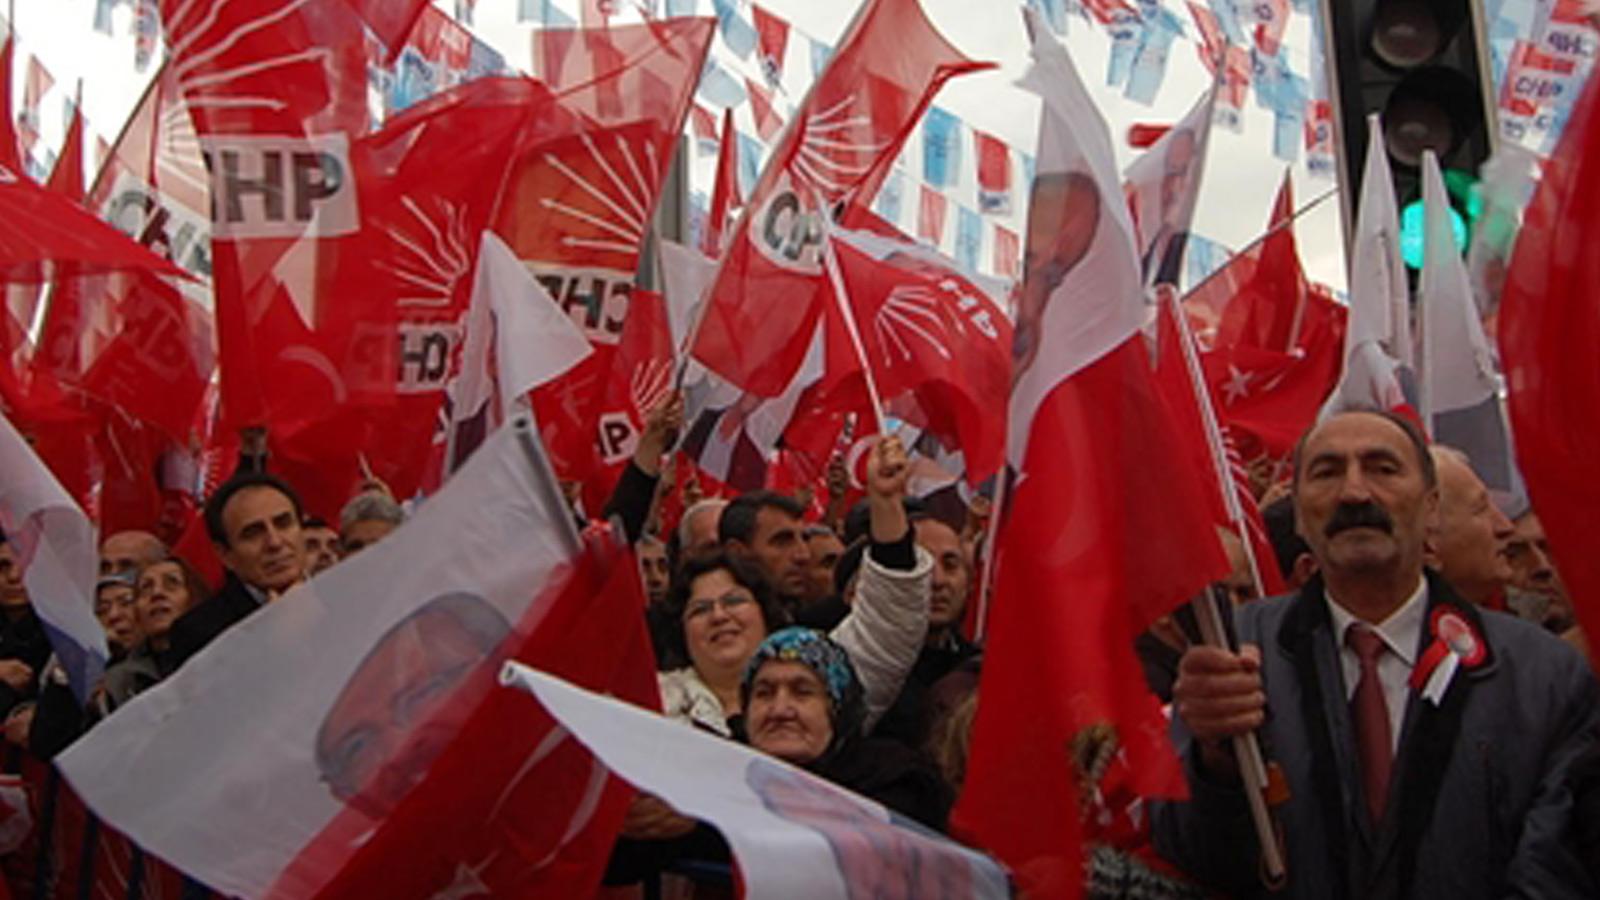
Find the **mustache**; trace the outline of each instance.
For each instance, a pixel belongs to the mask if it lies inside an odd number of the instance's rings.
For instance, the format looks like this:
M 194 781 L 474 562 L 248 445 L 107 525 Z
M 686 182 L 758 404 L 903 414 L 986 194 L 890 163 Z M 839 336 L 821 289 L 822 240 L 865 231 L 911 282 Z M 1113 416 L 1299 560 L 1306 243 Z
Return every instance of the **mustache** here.
M 1373 528 L 1389 534 L 1393 534 L 1393 523 L 1391 518 L 1381 507 L 1371 502 L 1341 504 L 1336 508 L 1325 529 L 1325 535 L 1330 538 L 1343 531 L 1359 527 Z

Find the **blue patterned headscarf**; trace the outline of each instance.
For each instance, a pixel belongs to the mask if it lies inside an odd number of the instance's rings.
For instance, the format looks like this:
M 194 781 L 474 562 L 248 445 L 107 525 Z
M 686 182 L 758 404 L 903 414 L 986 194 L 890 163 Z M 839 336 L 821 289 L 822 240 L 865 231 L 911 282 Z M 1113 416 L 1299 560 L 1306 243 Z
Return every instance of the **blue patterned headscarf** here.
M 763 664 L 772 660 L 802 663 L 815 672 L 824 684 L 831 700 L 831 717 L 834 730 L 833 746 L 859 733 L 865 721 L 864 693 L 860 680 L 845 650 L 821 632 L 797 626 L 784 628 L 769 635 L 756 650 L 746 667 L 741 685 L 741 700 L 747 708 L 751 688 L 755 677 Z

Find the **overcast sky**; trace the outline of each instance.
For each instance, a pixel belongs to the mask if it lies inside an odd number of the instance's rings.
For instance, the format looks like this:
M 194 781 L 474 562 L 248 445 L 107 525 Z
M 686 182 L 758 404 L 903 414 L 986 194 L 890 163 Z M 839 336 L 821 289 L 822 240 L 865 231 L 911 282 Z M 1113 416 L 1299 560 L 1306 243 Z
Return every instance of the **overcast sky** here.
M 63 120 L 62 103 L 79 77 L 84 79 L 84 105 L 92 131 L 111 141 L 143 88 L 143 79 L 134 72 L 130 5 L 116 6 L 111 37 L 92 31 L 95 0 L 15 0 L 19 43 L 13 82 L 15 102 L 20 102 L 28 53 L 39 56 L 59 84 L 43 106 L 45 141 L 59 143 Z M 950 81 L 937 101 L 973 127 L 995 134 L 1016 148 L 1033 153 L 1037 129 L 1038 101 L 1013 85 L 1027 65 L 1027 45 L 1019 7 L 1007 3 L 966 0 L 923 0 L 925 10 L 949 39 L 971 57 L 998 62 L 999 69 Z M 1285 165 L 1271 156 L 1273 117 L 1250 100 L 1246 104 L 1242 135 L 1219 129 L 1214 133 L 1195 224 L 1198 233 L 1237 249 L 1262 232 Z M 1168 123 L 1178 120 L 1209 82 L 1190 35 L 1173 45 L 1167 76 L 1153 106 L 1141 106 L 1104 87 L 1109 40 L 1100 28 L 1080 19 L 1072 19 L 1067 43 L 1110 124 L 1124 166 L 1135 154 L 1122 137 L 1133 122 Z M 1342 290 L 1346 282 L 1337 204 L 1329 201 L 1297 222 L 1301 256 L 1311 277 Z M 797 31 L 831 44 L 836 41 L 857 5 L 856 0 L 764 0 L 763 5 L 789 20 Z M 478 0 L 477 31 L 514 63 L 528 59 L 527 26 L 514 24 L 516 0 Z M 1285 41 L 1296 71 L 1305 74 L 1310 30 L 1307 18 L 1295 15 Z M 1302 161 L 1295 166 L 1296 201 L 1303 203 L 1333 186 L 1331 181 L 1308 178 Z M 1192 23 L 1175 0 L 1165 0 L 1193 32 Z M 709 0 L 700 0 L 701 12 L 710 12 Z

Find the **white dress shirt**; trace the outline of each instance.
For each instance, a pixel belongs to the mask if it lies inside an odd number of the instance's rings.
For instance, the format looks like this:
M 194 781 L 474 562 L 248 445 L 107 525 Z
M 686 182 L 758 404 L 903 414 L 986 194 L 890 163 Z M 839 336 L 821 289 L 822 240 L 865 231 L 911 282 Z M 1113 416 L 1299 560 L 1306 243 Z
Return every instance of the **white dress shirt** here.
M 1406 706 L 1410 691 L 1409 680 L 1416 662 L 1417 649 L 1422 635 L 1427 604 L 1426 580 L 1419 577 L 1418 586 L 1409 598 L 1384 621 L 1376 624 L 1367 623 L 1382 639 L 1388 652 L 1380 656 L 1377 667 L 1389 718 L 1392 749 L 1397 751 Z M 1339 650 L 1347 704 L 1353 696 L 1361 674 L 1360 659 L 1346 641 L 1346 633 L 1358 620 L 1329 595 L 1325 593 Z

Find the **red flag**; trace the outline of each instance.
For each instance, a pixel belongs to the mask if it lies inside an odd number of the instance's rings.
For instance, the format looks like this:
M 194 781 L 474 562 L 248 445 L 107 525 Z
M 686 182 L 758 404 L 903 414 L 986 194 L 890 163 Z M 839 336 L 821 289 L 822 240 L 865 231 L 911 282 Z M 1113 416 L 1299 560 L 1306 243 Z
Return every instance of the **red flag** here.
M 1292 188 L 1286 172 L 1268 224 L 1271 233 L 1242 256 L 1248 260 L 1237 262 L 1249 275 L 1236 278 L 1238 293 L 1228 299 L 1222 312 L 1215 344 L 1220 345 L 1242 345 L 1279 352 L 1288 352 L 1299 344 L 1298 333 L 1303 324 L 1309 288 L 1300 265 L 1293 228 L 1293 207 Z
M 1262 452 L 1275 459 L 1286 459 L 1303 432 L 1315 422 L 1319 409 L 1338 380 L 1341 367 L 1340 351 L 1344 326 L 1343 309 L 1331 300 L 1315 299 L 1312 304 L 1319 332 L 1326 335 L 1298 353 L 1284 353 L 1243 345 L 1221 345 L 1203 356 L 1207 379 L 1218 400 L 1219 417 L 1242 442 L 1241 450 L 1249 459 Z
M 1227 40 L 1214 13 L 1211 9 L 1191 0 L 1187 5 L 1201 35 L 1201 42 L 1195 47 L 1208 72 L 1214 75 L 1220 62 L 1226 54 Z
M 364 31 L 353 6 L 325 3 L 312 8 L 277 0 L 245 0 L 241 2 L 162 0 L 161 12 L 172 50 L 172 69 L 191 114 L 212 174 L 214 278 L 225 420 L 234 426 L 273 425 L 282 433 L 360 401 L 384 396 L 358 340 L 392 317 L 392 301 L 366 304 L 367 294 L 341 295 L 337 304 L 323 287 L 324 255 L 342 238 L 363 243 L 361 196 L 351 148 L 368 121 Z
M 402 48 L 406 38 L 416 24 L 418 17 L 432 6 L 426 0 L 344 0 L 390 51 L 385 62 L 391 64 Z
M 40 137 L 40 108 L 43 96 L 54 86 L 54 79 L 34 55 L 30 54 L 25 79 L 23 108 L 20 119 L 20 137 L 24 151 L 31 151 Z
M 689 109 L 696 79 L 716 30 L 713 19 L 678 18 L 582 33 L 559 60 L 546 57 L 545 79 L 558 91 L 564 118 L 539 123 L 536 148 L 517 159 L 496 230 L 588 336 L 596 352 L 560 379 L 534 392 L 536 415 L 558 475 L 565 480 L 585 480 L 593 467 L 603 386 L 626 319 L 641 247 Z
M 871 199 L 908 134 L 942 84 L 951 77 L 987 66 L 967 60 L 936 31 L 915 0 L 870 0 L 862 8 L 775 148 L 750 198 L 704 307 L 693 347 L 694 356 L 709 369 L 757 396 L 774 397 L 790 384 L 805 355 L 814 326 L 821 287 L 821 215 L 854 199 Z
M 1012 178 L 1010 148 L 997 138 L 984 132 L 973 130 L 978 159 L 978 204 L 981 212 L 1000 215 L 1009 215 L 1011 211 L 1011 186 Z
M 691 123 L 698 150 L 703 154 L 715 153 L 718 149 L 719 143 L 717 120 L 712 112 L 699 104 L 692 104 L 690 110 Z
M 951 828 L 1007 862 L 1030 896 L 1079 896 L 1083 885 L 1082 836 L 1140 796 L 1175 795 L 1184 788 L 1157 699 L 1146 689 L 1131 643 L 1140 630 L 1227 570 L 1203 493 L 1154 385 L 1140 327 L 1144 314 L 1138 258 L 1107 129 L 1068 57 L 1035 12 L 1029 10 L 1034 64 L 1022 83 L 1045 100 L 1028 226 L 1028 266 L 1019 294 L 1008 461 L 1017 468 L 996 539 L 995 590 L 967 776 Z
M 1592 302 L 1600 282 L 1600 256 L 1592 250 L 1600 233 L 1600 201 L 1592 187 L 1600 169 L 1600 84 L 1592 79 L 1575 105 L 1555 152 L 1545 164 L 1543 177 L 1527 209 L 1501 297 L 1498 336 L 1509 392 L 1508 405 L 1520 468 L 1583 629 L 1592 642 L 1600 632 L 1600 556 L 1593 551 L 1594 509 L 1600 499 L 1592 473 L 1594 448 L 1600 439 L 1600 373 L 1592 350 L 1600 336 L 1600 318 Z
M 922 183 L 919 187 L 919 211 L 917 223 L 917 237 L 936 246 L 941 244 L 948 201 L 942 193 Z
M 745 82 L 751 106 L 752 114 L 756 124 L 759 136 L 764 143 L 771 143 L 783 126 L 783 120 L 775 110 L 773 94 L 765 88 L 746 78 Z
M 1159 290 L 1162 297 L 1158 328 L 1157 385 L 1184 441 L 1190 463 L 1197 471 L 1211 473 L 1208 492 L 1216 525 L 1238 534 L 1247 544 L 1252 573 L 1264 596 L 1274 596 L 1284 591 L 1283 583 L 1243 461 L 1226 425 L 1219 416 L 1215 392 L 1205 379 L 1200 350 L 1172 288 L 1164 284 Z
M 994 230 L 994 271 L 1002 278 L 1014 279 L 1019 276 L 1020 248 L 1018 234 L 997 223 Z
M 901 394 L 913 393 L 923 416 L 916 424 L 933 433 L 946 446 L 963 452 L 968 482 L 974 486 L 1000 469 L 1006 433 L 1004 417 L 995 413 L 1004 402 L 1010 385 L 1012 329 L 999 304 L 959 272 L 956 264 L 915 245 L 847 231 L 830 242 L 837 261 L 855 331 L 859 334 L 867 363 L 883 399 L 892 406 Z M 862 364 L 847 342 L 839 354 L 830 340 L 829 383 L 836 382 L 843 371 L 858 370 Z M 829 304 L 829 316 L 840 315 L 839 303 Z
M 762 72 L 769 86 L 777 87 L 781 80 L 790 28 L 788 22 L 757 4 L 751 5 L 753 23 L 759 39 L 759 59 Z
M 738 183 L 738 142 L 733 123 L 732 108 L 724 112 L 721 142 L 710 208 L 701 245 L 702 252 L 714 259 L 721 256 L 725 224 L 732 209 L 743 205 Z
M 12 111 L 11 90 L 14 49 L 14 36 L 9 30 L 0 49 L 0 167 L 14 175 L 20 176 L 25 172 L 21 160 L 21 147 Z
M 45 185 L 47 189 L 78 203 L 85 202 L 83 118 L 79 107 L 75 104 L 63 143 L 54 166 Z
M 631 297 L 629 314 L 603 387 L 603 399 L 598 419 L 599 465 L 586 484 L 586 508 L 596 514 L 603 508 L 623 468 L 632 457 L 644 427 L 646 413 L 672 389 L 675 355 L 665 297 L 653 291 L 636 290 Z

